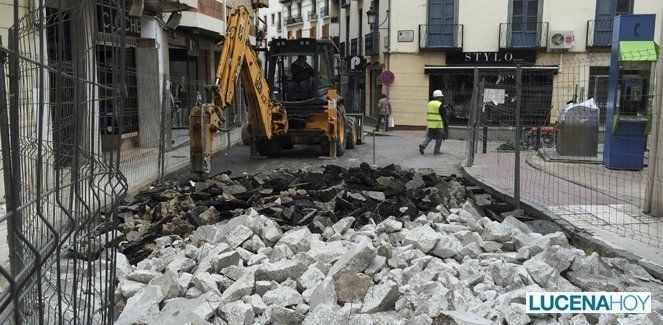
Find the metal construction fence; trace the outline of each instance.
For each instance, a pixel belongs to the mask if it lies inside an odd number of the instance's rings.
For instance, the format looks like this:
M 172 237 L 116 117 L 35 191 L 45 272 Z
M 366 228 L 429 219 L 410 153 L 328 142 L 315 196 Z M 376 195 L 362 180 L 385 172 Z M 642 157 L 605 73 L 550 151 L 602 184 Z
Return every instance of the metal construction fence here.
M 7 42 L 0 47 L 0 127 L 2 143 L 2 159 L 6 198 L 6 212 L 0 219 L 0 323 L 24 324 L 91 323 L 112 323 L 113 307 L 115 251 L 111 244 L 115 241 L 116 208 L 127 192 L 127 182 L 118 169 L 120 159 L 119 150 L 103 150 L 97 111 L 106 103 L 110 103 L 114 114 L 120 114 L 125 98 L 119 87 L 100 83 L 96 77 L 99 56 L 94 51 L 97 41 L 95 10 L 100 1 L 50 1 L 47 7 L 43 1 L 25 8 L 15 1 L 11 10 L 14 18 Z M 119 32 L 112 40 L 113 68 L 108 72 L 119 86 L 124 82 L 121 53 L 124 47 L 124 35 Z M 103 1 L 103 5 L 122 11 L 123 1 Z M 108 141 L 120 141 L 118 135 Z M 120 134 L 123 126 L 119 123 Z
M 660 190 L 662 180 L 661 167 L 663 161 L 661 125 L 663 76 L 660 72 L 662 61 L 651 62 L 652 54 L 640 51 L 622 54 L 632 62 L 619 62 L 615 83 L 617 91 L 610 91 L 610 53 L 588 53 L 580 55 L 561 55 L 552 69 L 536 67 L 516 67 L 497 70 L 475 70 L 472 101 L 474 109 L 469 114 L 466 171 L 480 181 L 513 198 L 516 206 L 525 203 L 602 237 L 629 245 L 645 244 L 658 248 L 663 247 L 663 213 L 655 207 L 662 198 Z
M 115 247 L 119 240 L 117 210 L 127 194 L 164 179 L 167 174 L 184 168 L 189 164 L 188 129 L 189 108 L 197 102 L 209 100 L 203 81 L 189 81 L 158 73 L 152 74 L 142 71 L 140 65 L 126 62 L 139 59 L 136 48 L 129 48 L 125 33 L 126 15 L 125 1 L 111 0 L 36 1 L 25 7 L 17 1 L 3 9 L 12 11 L 13 19 L 2 32 L 9 35 L 9 39 L 0 39 L 0 134 L 6 211 L 0 212 L 0 323 L 79 324 L 110 324 L 114 321 L 115 261 Z M 224 128 L 214 141 L 214 149 L 224 148 L 240 140 L 241 126 L 246 124 L 246 102 L 239 88 L 233 106 L 226 110 Z M 113 31 L 100 30 L 99 17 L 103 12 L 110 13 L 115 25 Z
M 121 134 L 124 139 L 119 145 L 121 153 L 120 170 L 126 178 L 131 192 L 157 181 L 162 182 L 168 173 L 185 168 L 189 163 L 189 111 L 197 102 L 208 102 L 211 98 L 202 85 L 207 83 L 200 81 L 183 81 L 179 78 L 170 78 L 166 75 L 131 72 L 137 81 L 139 127 L 137 132 Z M 213 151 L 226 148 L 240 140 L 242 126 L 247 123 L 247 104 L 242 91 L 238 85 L 232 105 L 224 111 L 224 121 L 220 132 L 218 132 L 213 142 Z M 177 88 L 196 89 L 201 90 L 181 92 Z

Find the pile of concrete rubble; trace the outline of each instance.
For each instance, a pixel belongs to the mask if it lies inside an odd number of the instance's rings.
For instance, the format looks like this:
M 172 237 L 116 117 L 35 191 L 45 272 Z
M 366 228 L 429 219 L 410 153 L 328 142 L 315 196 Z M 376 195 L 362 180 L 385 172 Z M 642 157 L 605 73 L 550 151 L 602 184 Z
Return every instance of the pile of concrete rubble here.
M 401 170 L 395 165 L 376 170 L 364 165 L 346 170 L 335 166 L 291 172 L 279 171 L 269 175 L 247 175 L 237 178 L 221 175 L 202 183 L 179 185 L 149 191 L 124 208 L 122 255 L 118 253 L 116 303 L 119 314 L 117 324 L 147 323 L 152 324 L 448 324 L 512 324 L 663 323 L 662 284 L 637 265 L 620 258 L 604 258 L 572 247 L 562 232 L 539 234 L 511 215 L 501 222 L 491 221 L 472 199 L 466 199 L 465 187 L 455 178 L 441 178 L 429 171 L 418 172 Z M 525 313 L 525 293 L 534 291 L 652 291 L 652 315 L 529 315 Z
M 154 240 L 165 235 L 187 236 L 199 226 L 211 224 L 243 214 L 247 208 L 252 208 L 261 214 L 274 220 L 287 229 L 298 226 L 306 226 L 313 232 L 322 233 L 326 227 L 346 216 L 351 216 L 357 219 L 355 226 L 361 226 L 371 222 L 379 222 L 388 217 L 416 216 L 435 209 L 439 205 L 447 207 L 457 207 L 463 203 L 466 197 L 465 187 L 454 177 L 441 178 L 430 169 L 417 172 L 402 170 L 393 164 L 376 170 L 364 163 L 358 167 L 347 169 L 333 165 L 294 171 L 276 170 L 268 174 L 246 175 L 232 178 L 226 174 L 220 174 L 205 182 L 184 182 L 155 187 L 127 200 L 127 204 L 120 208 L 121 227 L 127 242 L 122 248 L 132 264 L 138 263 L 154 251 Z

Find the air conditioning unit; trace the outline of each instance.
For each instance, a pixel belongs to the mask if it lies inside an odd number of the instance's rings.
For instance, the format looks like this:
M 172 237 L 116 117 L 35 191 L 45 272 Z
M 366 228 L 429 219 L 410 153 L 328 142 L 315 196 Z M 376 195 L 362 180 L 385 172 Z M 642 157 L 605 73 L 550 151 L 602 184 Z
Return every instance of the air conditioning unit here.
M 548 45 L 549 49 L 568 49 L 573 48 L 575 39 L 573 31 L 554 31 L 549 34 Z

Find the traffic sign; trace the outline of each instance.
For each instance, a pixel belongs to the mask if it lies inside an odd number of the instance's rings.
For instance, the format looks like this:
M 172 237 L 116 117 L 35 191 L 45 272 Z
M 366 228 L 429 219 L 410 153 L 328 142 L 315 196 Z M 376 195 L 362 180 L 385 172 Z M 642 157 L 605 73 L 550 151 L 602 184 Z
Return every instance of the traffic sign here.
M 382 72 L 381 72 L 378 77 L 379 81 L 383 84 L 389 86 L 387 85 L 391 85 L 394 81 L 395 77 L 392 71 L 387 70 Z

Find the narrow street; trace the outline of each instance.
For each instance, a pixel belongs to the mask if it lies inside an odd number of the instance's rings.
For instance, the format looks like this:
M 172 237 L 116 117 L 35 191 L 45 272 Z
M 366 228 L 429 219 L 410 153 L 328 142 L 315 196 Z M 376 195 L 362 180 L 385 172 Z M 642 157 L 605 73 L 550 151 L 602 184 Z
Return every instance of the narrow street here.
M 0 0 L 0 293 L 0 324 L 191 325 L 554 325 L 663 324 L 663 26 L 663 0 L 392 0 Z M 263 157 L 251 157 L 250 142 Z
M 344 167 L 357 167 L 361 162 L 373 163 L 373 140 L 370 133 L 366 133 L 365 138 L 366 143 L 345 151 L 345 156 L 334 159 L 321 158 L 319 146 L 297 145 L 293 150 L 284 150 L 280 155 L 266 158 L 259 158 L 253 159 L 249 157 L 249 147 L 240 144 L 228 150 L 217 153 L 212 160 L 212 175 L 229 170 L 233 176 L 238 176 L 244 173 L 253 173 L 268 172 L 279 168 L 298 169 L 310 166 L 320 166 L 330 164 L 338 165 Z M 444 142 L 442 148 L 443 155 L 436 156 L 432 155 L 433 145 L 430 145 L 425 155 L 420 155 L 417 147 L 424 135 L 424 130 L 420 131 L 390 131 L 387 136 L 376 136 L 376 166 L 382 166 L 396 164 L 404 168 L 431 168 L 441 175 L 460 174 L 460 163 L 465 156 L 465 141 L 449 140 Z M 190 173 L 185 170 L 175 174 L 172 178 L 180 180 L 190 177 Z

